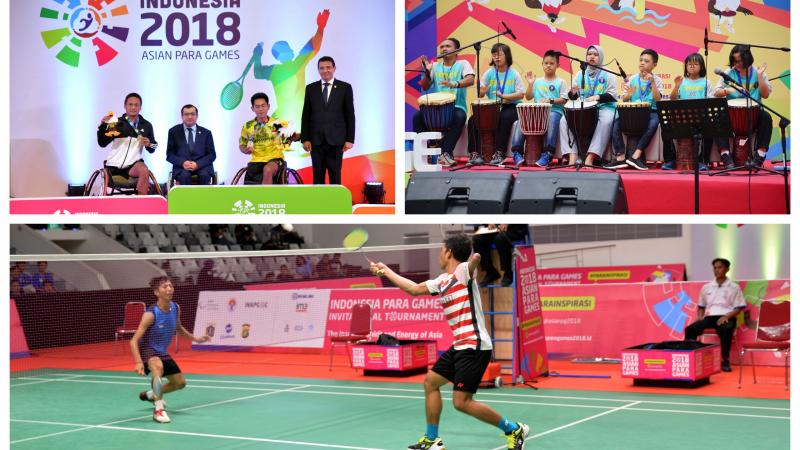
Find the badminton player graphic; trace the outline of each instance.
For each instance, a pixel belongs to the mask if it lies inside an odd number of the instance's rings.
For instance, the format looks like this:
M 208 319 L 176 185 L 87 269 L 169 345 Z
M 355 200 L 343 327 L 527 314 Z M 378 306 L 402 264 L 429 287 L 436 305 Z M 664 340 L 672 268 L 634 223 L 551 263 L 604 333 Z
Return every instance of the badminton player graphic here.
M 140 400 L 154 402 L 153 420 L 160 423 L 167 423 L 171 421 L 165 410 L 166 405 L 162 396 L 173 391 L 183 389 L 186 385 L 186 381 L 177 364 L 166 351 L 177 330 L 183 336 L 195 342 L 206 342 L 211 338 L 207 335 L 196 337 L 187 331 L 180 322 L 180 307 L 172 301 L 174 290 L 171 280 L 164 275 L 153 279 L 150 284 L 157 299 L 156 304 L 150 306 L 143 315 L 139 326 L 130 342 L 132 353 L 136 363 L 135 371 L 140 375 L 150 374 L 152 390 L 139 393 Z M 162 382 L 162 377 L 166 378 L 168 382 Z M 142 345 L 138 345 L 141 339 Z
M 270 81 L 273 85 L 277 109 L 272 115 L 299 124 L 301 117 L 304 93 L 306 84 L 305 79 L 306 66 L 319 51 L 322 45 L 323 33 L 331 13 L 327 9 L 317 14 L 317 31 L 303 47 L 296 58 L 293 50 L 286 41 L 278 41 L 273 44 L 271 52 L 279 64 L 265 65 L 260 62 L 263 54 L 263 41 L 254 48 L 253 53 L 240 78 L 227 84 L 221 93 L 221 102 L 223 107 L 228 110 L 234 109 L 241 101 L 243 94 L 243 81 L 252 66 L 255 79 Z
M 373 274 L 386 276 L 391 283 L 411 295 L 437 295 L 454 336 L 454 343 L 439 359 L 426 377 L 424 383 L 427 426 L 425 435 L 407 448 L 414 450 L 443 450 L 445 446 L 438 432 L 442 403 L 440 387 L 449 382 L 453 383 L 453 404 L 456 409 L 475 418 L 499 428 L 504 432 L 508 441 L 508 450 L 524 449 L 525 438 L 530 434 L 530 427 L 524 423 L 511 421 L 487 405 L 473 399 L 491 357 L 492 343 L 486 328 L 478 286 L 473 276 L 480 261 L 480 254 L 472 254 L 471 237 L 462 233 L 446 238 L 439 254 L 440 267 L 444 272 L 439 277 L 418 284 L 396 273 L 382 262 L 371 263 L 370 268 Z

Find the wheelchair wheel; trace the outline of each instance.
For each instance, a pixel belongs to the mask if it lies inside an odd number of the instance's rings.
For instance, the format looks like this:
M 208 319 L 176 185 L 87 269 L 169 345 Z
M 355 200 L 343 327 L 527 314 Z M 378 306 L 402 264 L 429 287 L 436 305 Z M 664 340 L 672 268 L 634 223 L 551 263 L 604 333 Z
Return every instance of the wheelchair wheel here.
M 300 185 L 304 184 L 302 179 L 299 173 L 295 170 L 287 167 L 285 170 L 285 184 L 292 185 Z
M 108 195 L 108 181 L 106 177 L 106 171 L 103 169 L 97 169 L 92 174 L 85 187 L 84 196 L 104 196 Z

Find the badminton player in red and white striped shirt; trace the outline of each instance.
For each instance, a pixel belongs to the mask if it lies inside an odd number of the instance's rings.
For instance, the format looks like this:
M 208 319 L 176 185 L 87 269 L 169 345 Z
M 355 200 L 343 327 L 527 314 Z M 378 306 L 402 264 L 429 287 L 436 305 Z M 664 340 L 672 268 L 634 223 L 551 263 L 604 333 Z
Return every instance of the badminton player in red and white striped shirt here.
M 473 275 L 480 262 L 480 254 L 472 254 L 471 239 L 467 234 L 459 234 L 445 240 L 439 255 L 440 267 L 445 273 L 434 279 L 419 284 L 399 275 L 382 263 L 371 263 L 371 270 L 374 274 L 385 275 L 395 286 L 412 295 L 425 295 L 438 294 L 446 318 L 454 336 L 454 343 L 439 359 L 427 375 L 424 383 L 427 426 L 425 435 L 416 443 L 409 446 L 409 450 L 444 450 L 445 446 L 438 433 L 442 404 L 440 386 L 453 382 L 453 404 L 456 409 L 503 430 L 508 440 L 508 450 L 523 450 L 525 437 L 529 435 L 529 426 L 519 422 L 510 421 L 487 405 L 473 399 L 491 357 L 492 345 L 485 324 L 478 287 Z

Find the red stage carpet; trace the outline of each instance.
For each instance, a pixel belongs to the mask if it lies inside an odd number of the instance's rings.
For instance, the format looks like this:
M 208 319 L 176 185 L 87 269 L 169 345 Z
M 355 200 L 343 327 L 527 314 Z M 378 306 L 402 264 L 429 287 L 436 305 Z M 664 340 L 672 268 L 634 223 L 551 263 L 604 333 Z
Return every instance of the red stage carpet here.
M 700 173 L 700 214 L 786 214 L 784 195 L 783 176 L 764 173 L 754 173 L 750 175 L 743 171 L 709 177 L 707 173 Z M 647 171 L 639 171 L 632 169 L 624 169 L 617 172 L 622 178 L 630 214 L 694 214 L 694 174 L 675 171 L 665 171 L 652 167 Z M 460 170 L 463 171 L 507 171 L 512 169 L 483 166 Z M 590 176 L 594 172 L 606 172 L 601 169 L 584 168 L 580 170 Z M 535 171 L 545 172 L 543 168 L 523 166 L 520 171 Z M 768 168 L 772 166 L 768 161 L 764 166 Z M 566 171 L 575 169 L 557 169 Z

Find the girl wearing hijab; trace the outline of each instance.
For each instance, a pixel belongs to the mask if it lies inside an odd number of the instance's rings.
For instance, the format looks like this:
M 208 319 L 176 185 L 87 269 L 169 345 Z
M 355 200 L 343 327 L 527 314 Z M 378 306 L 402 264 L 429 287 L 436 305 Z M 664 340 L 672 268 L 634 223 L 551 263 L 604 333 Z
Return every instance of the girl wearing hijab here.
M 587 48 L 586 60 L 590 65 L 586 70 L 586 79 L 581 90 L 582 73 L 578 74 L 573 80 L 572 88 L 568 94 L 569 100 L 583 99 L 584 102 L 597 102 L 598 112 L 598 121 L 592 137 L 584 164 L 588 166 L 599 165 L 606 148 L 610 139 L 615 112 L 618 80 L 616 76 L 592 66 L 602 66 L 604 62 L 604 53 L 600 45 L 593 45 Z M 569 164 L 576 164 L 578 157 L 578 151 L 576 139 L 573 132 L 568 130 L 566 116 L 560 122 L 560 146 L 562 155 L 569 155 Z

